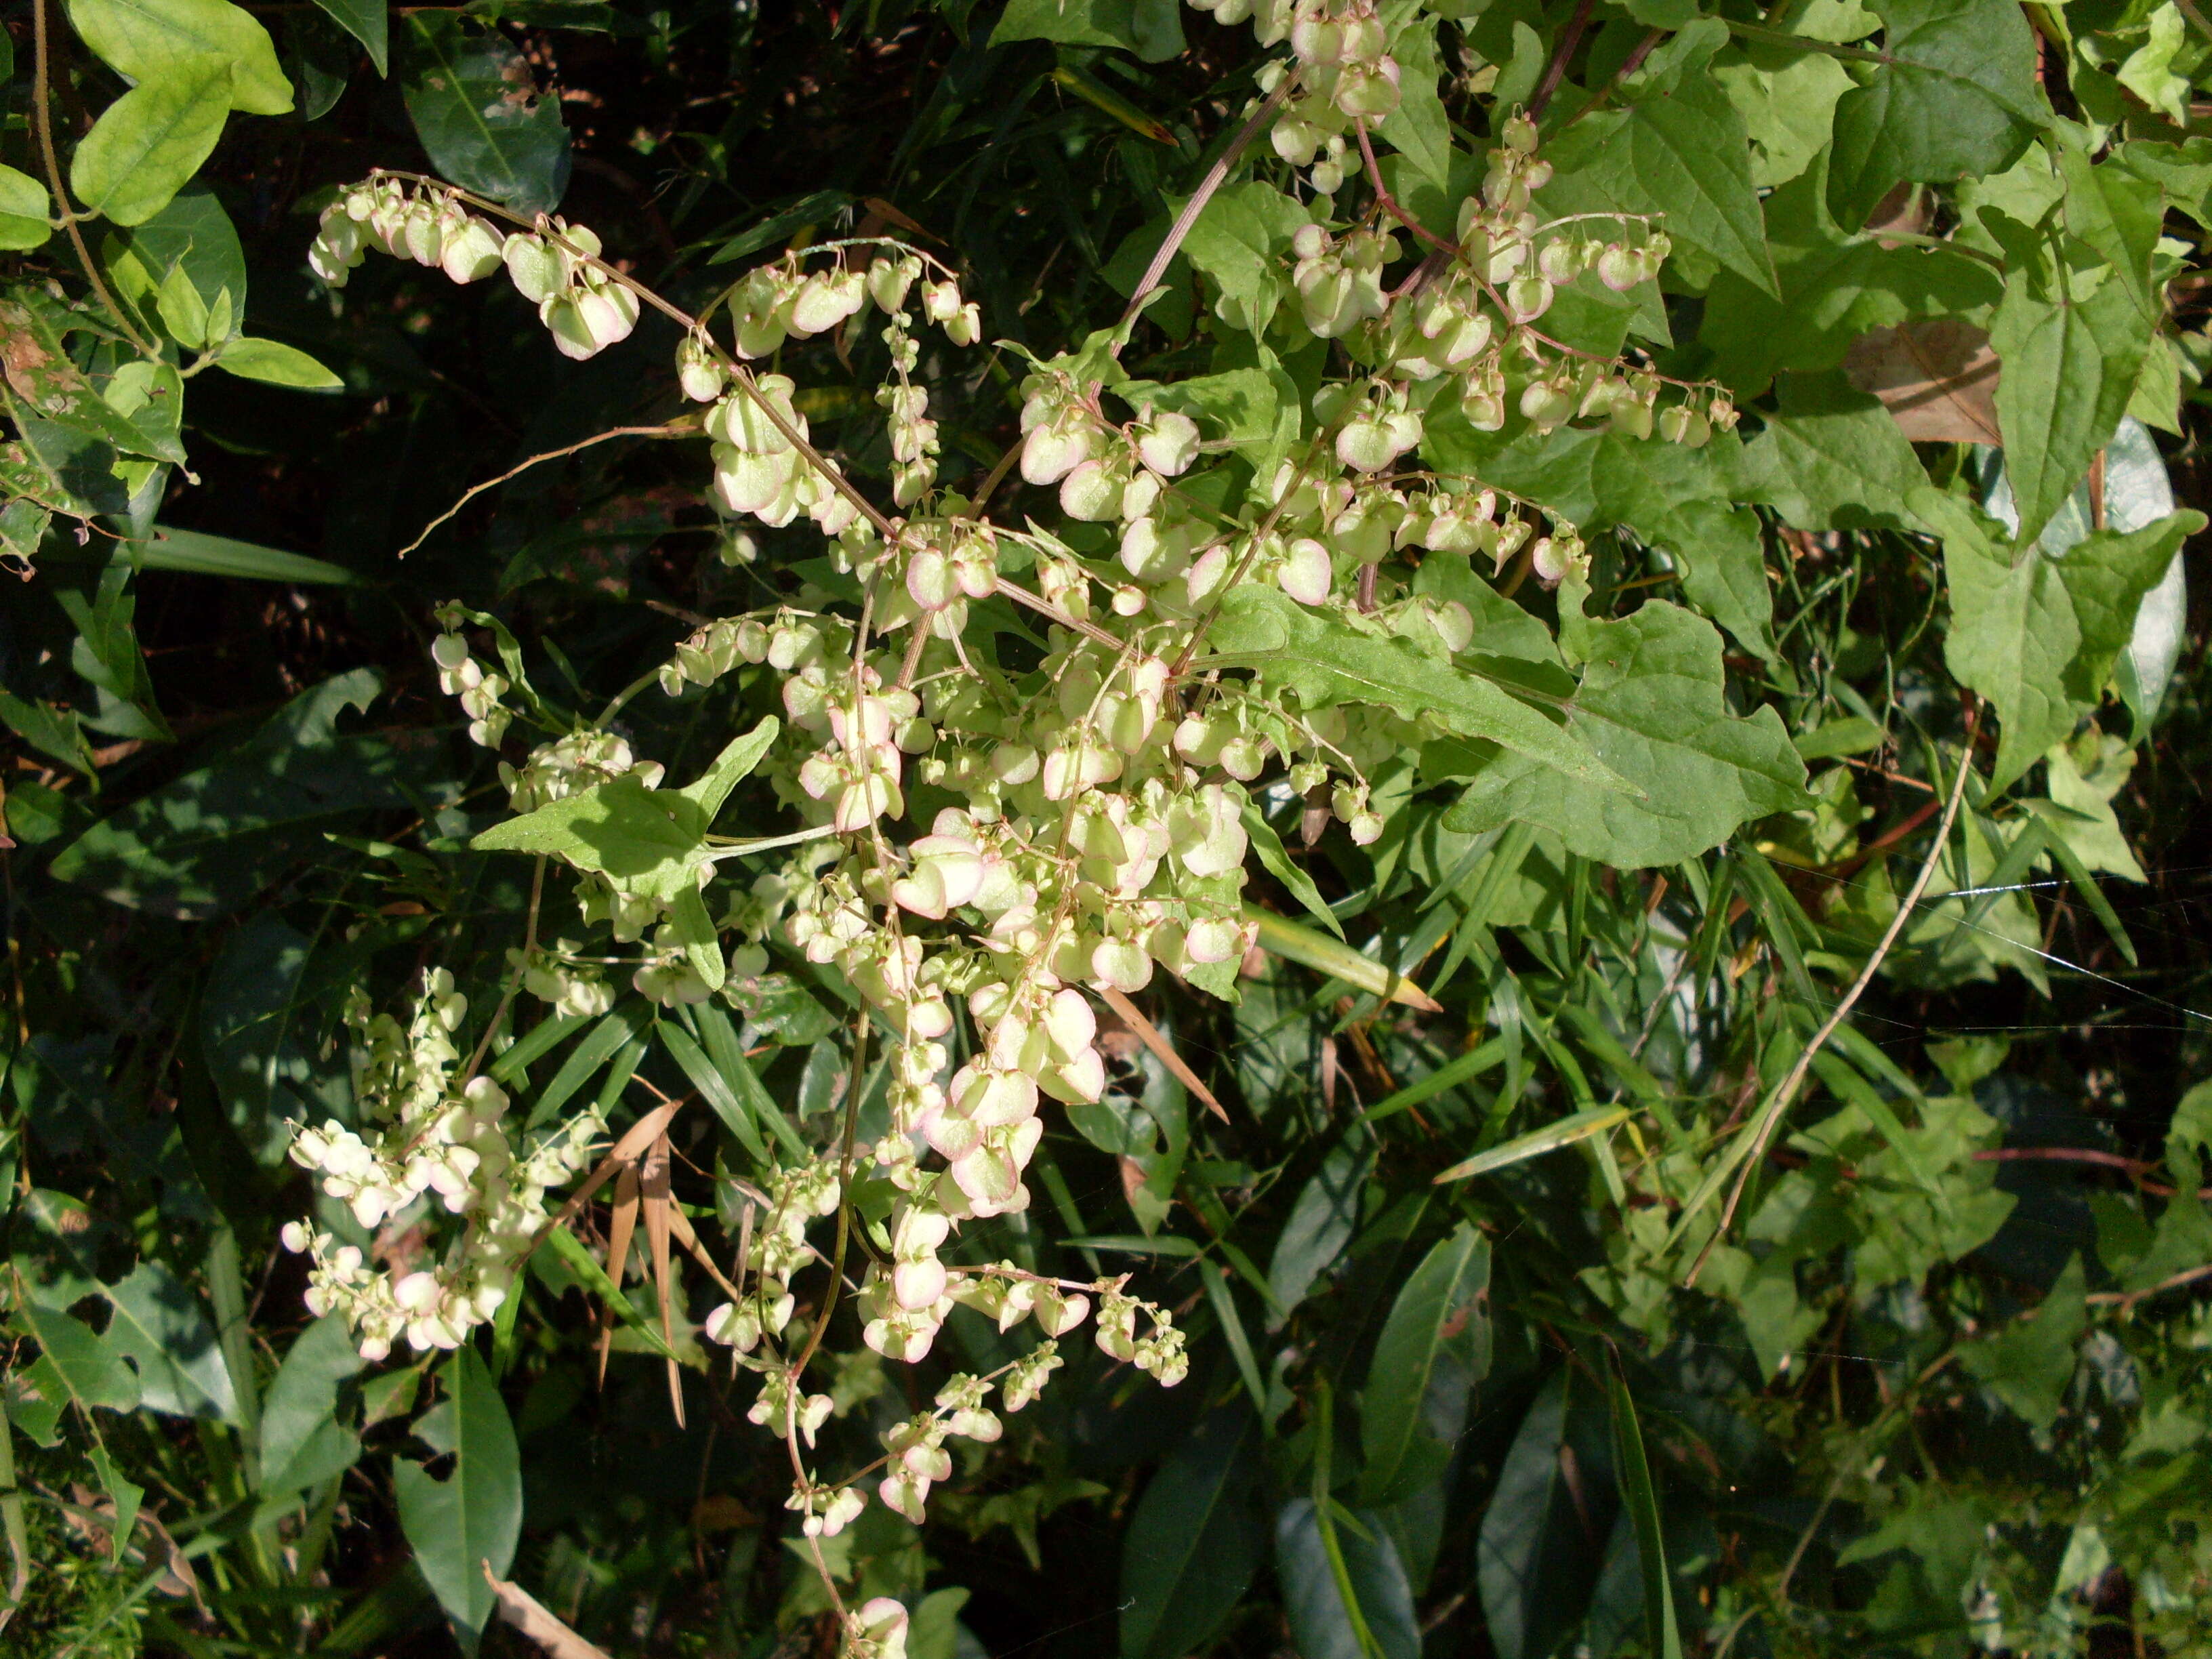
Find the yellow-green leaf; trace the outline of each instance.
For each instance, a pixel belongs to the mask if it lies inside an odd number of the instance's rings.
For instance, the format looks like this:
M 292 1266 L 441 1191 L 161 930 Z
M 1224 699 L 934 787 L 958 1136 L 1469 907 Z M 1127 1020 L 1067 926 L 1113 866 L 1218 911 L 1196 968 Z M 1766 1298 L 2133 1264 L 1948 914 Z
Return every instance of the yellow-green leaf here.
M 180 72 L 203 58 L 215 58 L 231 70 L 227 106 L 246 112 L 275 115 L 289 112 L 293 106 L 291 86 L 280 70 L 274 44 L 264 26 L 230 0 L 69 0 L 68 15 L 77 33 L 99 57 L 140 88 Z
M 343 380 L 307 353 L 276 341 L 246 336 L 230 343 L 214 361 L 214 366 L 239 377 L 299 389 L 322 391 L 343 389 Z
M 41 246 L 52 234 L 51 198 L 46 187 L 35 179 L 15 167 L 0 165 L 0 251 L 24 251 Z
M 70 188 L 92 210 L 120 224 L 137 225 L 156 215 L 196 173 L 219 139 L 232 103 L 232 64 L 221 56 L 205 55 L 167 65 L 157 77 L 143 81 L 107 108 L 77 147 L 70 168 Z

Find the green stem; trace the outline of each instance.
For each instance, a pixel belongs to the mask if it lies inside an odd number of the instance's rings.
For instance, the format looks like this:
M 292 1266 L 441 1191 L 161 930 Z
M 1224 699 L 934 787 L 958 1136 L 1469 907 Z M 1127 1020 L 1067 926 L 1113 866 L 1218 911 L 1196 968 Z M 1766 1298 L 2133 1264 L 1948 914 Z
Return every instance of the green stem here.
M 1316 1524 L 1340 1599 L 1364 1659 L 1384 1659 L 1380 1645 L 1365 1620 L 1355 1591 L 1330 1512 L 1334 1430 L 1332 1389 L 1326 1377 L 1318 1380 L 1315 1424 L 1316 1435 L 1313 1497 Z

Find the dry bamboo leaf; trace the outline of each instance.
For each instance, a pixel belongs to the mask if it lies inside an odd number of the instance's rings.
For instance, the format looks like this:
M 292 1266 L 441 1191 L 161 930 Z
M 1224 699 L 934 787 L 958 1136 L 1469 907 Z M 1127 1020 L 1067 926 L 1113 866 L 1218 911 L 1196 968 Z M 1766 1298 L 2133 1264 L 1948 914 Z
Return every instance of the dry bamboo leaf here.
M 496 1599 L 501 1618 L 556 1659 L 611 1659 L 605 1651 L 576 1633 L 518 1585 L 495 1577 L 488 1560 L 482 1562 L 483 1571 Z
M 672 1351 L 675 1339 L 672 1326 L 673 1279 L 670 1253 L 671 1215 L 673 1206 L 670 1179 L 671 1149 L 665 1134 L 655 1139 L 644 1161 L 641 1174 L 644 1220 L 659 1309 L 663 1343 Z M 672 1355 L 665 1362 L 673 1414 L 678 1428 L 686 1426 L 679 1364 Z
M 675 1113 L 693 1097 L 687 1096 L 678 1100 L 666 1100 L 629 1128 L 599 1163 L 590 1177 L 562 1205 L 560 1210 L 539 1229 L 524 1255 L 525 1260 L 554 1228 L 568 1224 L 611 1176 L 625 1164 L 634 1164 L 652 1141 L 664 1133 Z
M 733 1303 L 742 1298 L 742 1291 L 721 1271 L 704 1246 L 679 1206 L 672 1205 L 667 1212 L 670 1227 L 676 1241 L 686 1249 L 714 1280 L 717 1285 Z M 749 1203 L 744 1214 L 749 1224 L 752 1207 Z M 741 1249 L 740 1260 L 745 1250 Z
M 1960 441 L 1995 446 L 2002 443 L 1994 399 L 2000 367 L 1984 330 L 1948 318 L 1870 331 L 1853 343 L 1844 362 L 1847 377 L 1861 390 L 1873 394 L 1887 408 L 1906 439 L 1918 441 Z
M 610 1226 L 606 1268 L 610 1282 L 619 1291 L 623 1281 L 640 1207 L 638 1170 L 635 1163 L 625 1163 L 619 1170 Z M 599 1350 L 599 1382 L 603 1388 L 615 1322 L 611 1307 L 601 1310 L 602 1328 Z
M 1123 1020 L 1151 1052 L 1223 1121 L 1229 1121 L 1228 1114 L 1206 1084 L 1190 1069 L 1164 1036 L 1123 993 L 1109 985 L 1103 987 L 1100 994 L 1115 1014 Z

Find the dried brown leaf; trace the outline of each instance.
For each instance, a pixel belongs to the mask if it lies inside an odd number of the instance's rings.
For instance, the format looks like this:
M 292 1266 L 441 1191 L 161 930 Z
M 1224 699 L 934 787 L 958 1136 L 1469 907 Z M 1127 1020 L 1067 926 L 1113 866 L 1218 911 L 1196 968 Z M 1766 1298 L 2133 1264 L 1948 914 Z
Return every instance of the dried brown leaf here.
M 1225 1123 L 1229 1115 L 1207 1085 L 1189 1068 L 1166 1038 L 1123 993 L 1110 986 L 1104 986 L 1100 994 L 1108 1005 L 1163 1064 Z
M 1855 386 L 1876 397 L 1887 408 L 1906 439 L 1917 441 L 1957 441 L 1997 446 L 2002 441 L 1994 400 L 2000 366 L 1984 330 L 1949 318 L 1871 331 L 1854 342 L 1844 357 L 1844 371 Z
M 570 1629 L 520 1586 L 495 1576 L 488 1560 L 482 1563 L 483 1571 L 495 1596 L 501 1618 L 542 1648 L 553 1659 L 609 1659 L 611 1656 Z

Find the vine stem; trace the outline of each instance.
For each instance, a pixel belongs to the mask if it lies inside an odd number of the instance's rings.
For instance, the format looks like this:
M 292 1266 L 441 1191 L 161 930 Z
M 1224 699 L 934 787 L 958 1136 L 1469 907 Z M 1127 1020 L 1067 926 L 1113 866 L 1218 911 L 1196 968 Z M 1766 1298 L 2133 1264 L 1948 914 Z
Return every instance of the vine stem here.
M 701 321 L 631 276 L 550 228 L 544 216 L 529 219 L 484 198 L 429 175 L 380 168 L 371 176 L 399 179 L 441 191 L 486 213 L 546 238 L 578 262 L 597 270 L 705 343 L 736 384 L 800 456 L 864 517 L 888 543 L 897 539 L 901 526 L 886 515 L 783 416 L 760 389 L 748 366 L 721 349 Z
M 1753 1130 L 1739 1166 L 1719 1222 L 1700 1250 L 1684 1282 L 1685 1287 L 1693 1286 L 1711 1255 L 1727 1233 L 1759 1158 L 1815 1059 L 1863 996 L 1915 913 L 1948 843 L 1972 769 L 1972 751 L 1979 721 L 1978 703 L 1970 712 L 1959 769 L 1930 849 L 1911 887 L 1862 971 L 1801 1053 L 1780 1085 L 1771 1095 Z M 1703 1190 L 1684 1211 L 1686 1222 L 1710 1194 Z
M 50 98 L 47 0 L 33 0 L 34 73 L 30 106 L 41 158 L 61 220 L 89 284 L 105 307 L 112 314 L 133 345 L 146 357 L 158 359 L 161 354 L 140 333 L 106 288 L 78 227 L 78 217 L 66 190 L 52 137 Z
M 1580 41 L 1594 7 L 1594 0 L 1581 0 L 1565 29 L 1526 112 L 1532 121 L 1540 117 L 1548 105 L 1564 76 L 1568 62 Z
M 695 423 L 678 422 L 653 426 L 626 426 L 610 428 L 574 444 L 532 455 L 515 466 L 496 477 L 470 487 L 449 508 L 431 521 L 396 556 L 403 558 L 420 547 L 434 532 L 458 515 L 475 497 L 501 485 L 541 463 L 569 456 L 603 442 L 626 436 L 670 438 L 699 435 L 701 428 Z
M 1284 105 L 1297 79 L 1295 70 L 1286 71 L 1279 85 L 1258 106 L 1211 167 L 1178 214 L 1169 232 L 1133 291 L 1119 327 L 1126 331 L 1141 311 L 1147 295 L 1152 292 L 1209 200 L 1224 181 L 1229 172 L 1262 126 Z M 1118 358 L 1121 343 L 1116 342 L 1110 354 Z
M 1380 174 L 1378 162 L 1370 140 L 1364 117 L 1356 120 L 1354 126 L 1367 177 L 1380 204 L 1394 217 L 1431 246 L 1448 256 L 1456 258 L 1461 252 L 1459 246 L 1429 230 L 1405 209 L 1387 188 Z
M 522 956 L 508 980 L 501 998 L 461 1074 L 464 1085 L 475 1077 L 514 998 L 535 949 L 548 858 L 541 854 L 535 862 Z

